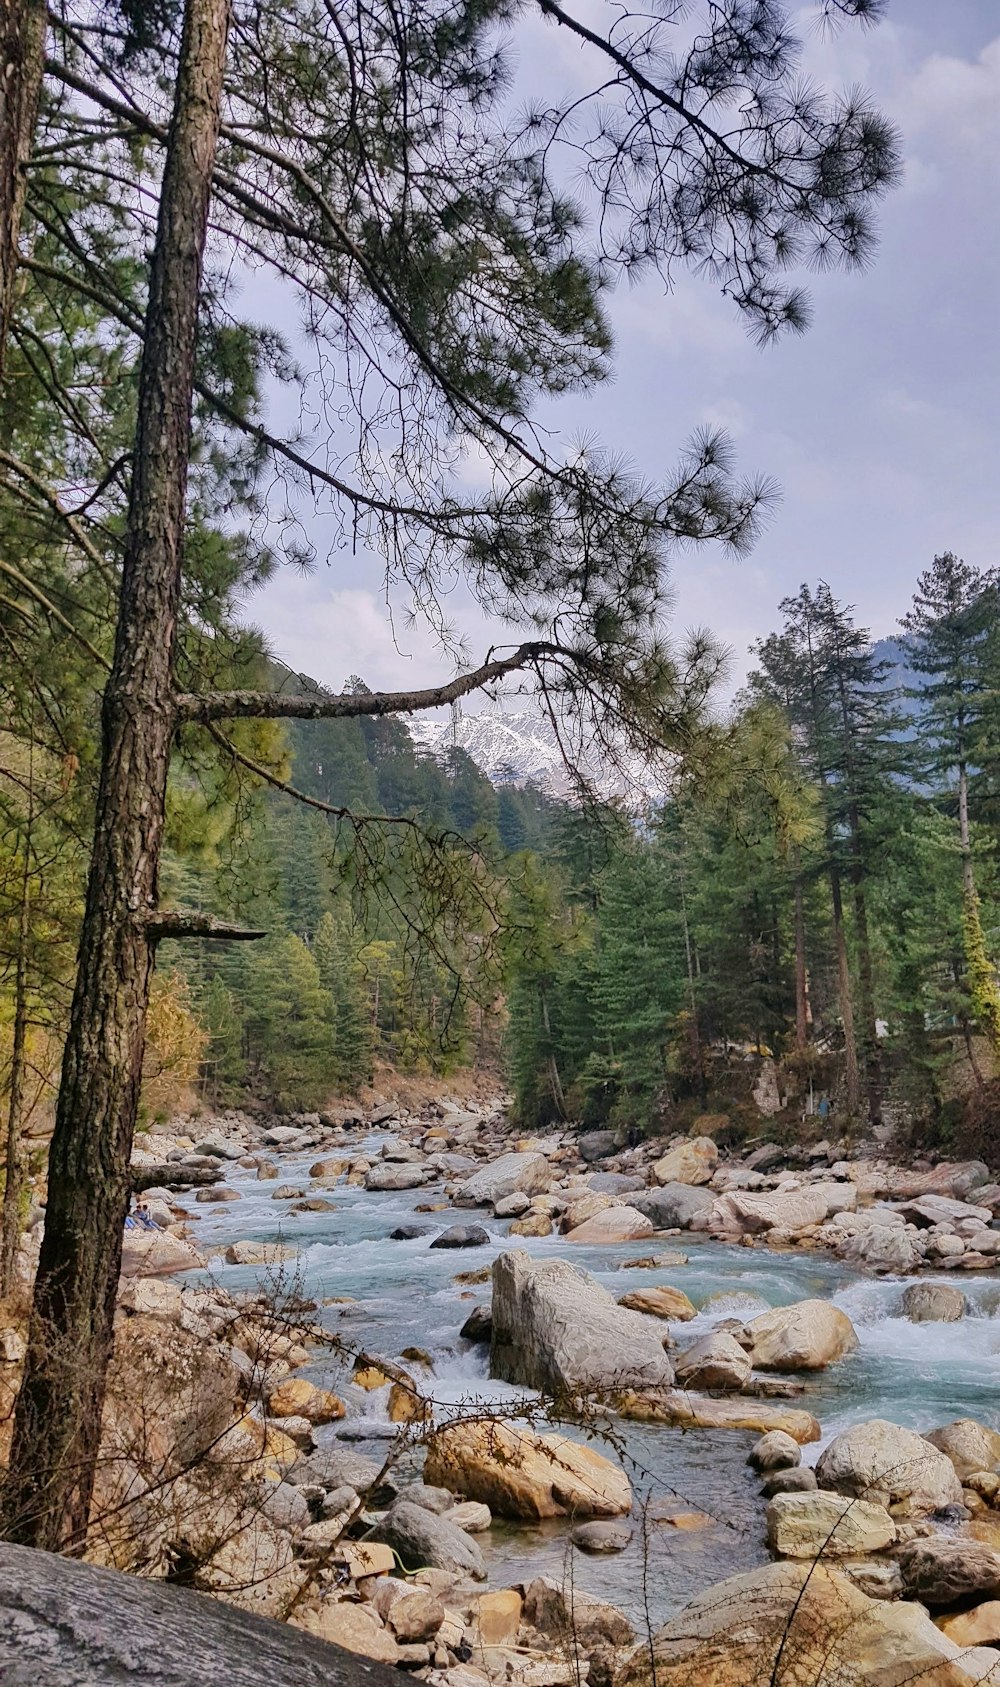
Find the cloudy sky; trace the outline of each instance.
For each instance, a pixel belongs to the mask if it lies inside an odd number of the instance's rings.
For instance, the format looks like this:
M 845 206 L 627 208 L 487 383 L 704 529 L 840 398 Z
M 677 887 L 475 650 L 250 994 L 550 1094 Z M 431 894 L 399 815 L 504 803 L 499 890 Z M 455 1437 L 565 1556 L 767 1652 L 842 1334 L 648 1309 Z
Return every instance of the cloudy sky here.
M 617 344 L 615 381 L 563 406 L 567 434 L 598 434 L 652 478 L 667 470 L 697 424 L 722 424 L 734 439 L 740 468 L 777 479 L 782 501 L 751 557 L 737 563 L 709 547 L 680 556 L 673 569 L 676 626 L 707 625 L 733 648 L 737 672 L 745 667 L 748 644 L 775 626 L 777 601 L 804 580 L 827 579 L 878 637 L 893 631 L 917 572 L 947 547 L 982 565 L 1000 563 L 1000 471 L 997 460 L 1000 402 L 1000 16 L 999 0 L 889 0 L 887 21 L 870 33 L 851 26 L 830 39 L 807 33 L 806 69 L 825 84 L 865 86 L 902 132 L 906 179 L 881 210 L 881 245 L 872 271 L 810 279 L 815 315 L 810 331 L 761 352 L 747 338 L 731 307 L 703 282 L 685 279 L 670 298 L 656 284 L 618 291 L 608 302 Z M 426 629 L 406 626 L 402 603 L 391 622 L 382 595 L 378 559 L 339 550 L 307 579 L 287 569 L 246 607 L 284 661 L 334 687 L 355 671 L 376 688 L 422 684 L 453 671 Z M 460 589 L 450 607 L 474 654 L 489 642 L 489 632 Z M 306 515 L 318 552 L 327 555 L 326 517 Z M 545 32 L 547 63 L 560 69 L 551 29 Z

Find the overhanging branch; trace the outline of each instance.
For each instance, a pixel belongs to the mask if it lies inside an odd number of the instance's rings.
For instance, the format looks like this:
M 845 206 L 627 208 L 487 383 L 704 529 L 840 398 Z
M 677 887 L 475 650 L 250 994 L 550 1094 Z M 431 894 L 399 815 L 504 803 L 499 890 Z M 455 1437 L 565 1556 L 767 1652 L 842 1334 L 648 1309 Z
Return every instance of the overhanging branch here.
M 193 911 L 166 909 L 158 909 L 147 913 L 144 923 L 147 934 L 151 941 L 158 942 L 166 938 L 200 937 L 221 940 L 244 941 L 260 940 L 268 935 L 267 930 L 246 928 L 230 924 L 211 915 Z

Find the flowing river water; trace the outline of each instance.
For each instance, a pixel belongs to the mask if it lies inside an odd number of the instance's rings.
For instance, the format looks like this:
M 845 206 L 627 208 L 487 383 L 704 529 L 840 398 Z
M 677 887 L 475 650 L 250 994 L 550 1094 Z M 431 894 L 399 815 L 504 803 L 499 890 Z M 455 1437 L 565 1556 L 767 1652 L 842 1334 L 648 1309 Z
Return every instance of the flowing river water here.
M 970 1303 L 969 1315 L 959 1322 L 914 1324 L 899 1314 L 903 1280 L 864 1278 L 823 1256 L 729 1246 L 685 1235 L 671 1241 L 596 1247 L 570 1244 L 558 1233 L 544 1239 L 508 1238 L 509 1223 L 469 1211 L 419 1214 L 416 1206 L 439 1198 L 433 1186 L 393 1194 L 348 1187 L 310 1191 L 311 1154 L 281 1158 L 281 1183 L 328 1198 L 334 1211 L 293 1212 L 294 1201 L 273 1199 L 276 1186 L 233 1164 L 226 1179 L 242 1199 L 219 1205 L 194 1204 L 193 1197 L 173 1197 L 190 1212 L 197 1245 L 208 1253 L 238 1239 L 282 1242 L 296 1248 L 296 1289 L 317 1302 L 348 1296 L 344 1303 L 322 1306 L 316 1319 L 348 1342 L 391 1360 L 408 1347 L 422 1348 L 434 1362 L 432 1382 L 418 1366 L 413 1373 L 437 1407 L 515 1401 L 524 1391 L 488 1378 L 488 1348 L 463 1341 L 458 1333 L 473 1305 L 489 1300 L 489 1285 L 462 1286 L 455 1274 L 489 1265 L 501 1250 L 515 1243 L 539 1258 L 564 1257 L 588 1269 L 611 1293 L 668 1283 L 683 1289 L 699 1310 L 698 1318 L 672 1330 L 685 1346 L 725 1317 L 749 1318 L 768 1308 L 806 1298 L 828 1298 L 850 1315 L 861 1344 L 855 1354 L 809 1380 L 799 1401 L 822 1423 L 822 1441 L 804 1449 L 807 1464 L 840 1429 L 880 1416 L 921 1431 L 967 1415 L 1000 1430 L 1000 1275 L 945 1273 L 941 1280 L 960 1284 Z M 760 1484 L 745 1464 L 752 1433 L 617 1423 L 637 1500 L 678 1496 L 683 1508 L 703 1514 L 711 1521 L 693 1530 L 656 1522 L 636 1523 L 632 1544 L 624 1554 L 591 1558 L 568 1547 L 566 1523 L 496 1524 L 478 1540 L 489 1563 L 491 1585 L 501 1586 L 537 1574 L 565 1575 L 570 1566 L 575 1585 L 615 1602 L 641 1624 L 660 1625 L 706 1585 L 767 1560 Z M 381 1460 L 394 1429 L 385 1416 L 386 1389 L 368 1394 L 352 1384 L 342 1361 L 322 1353 L 301 1373 L 336 1388 L 349 1406 L 346 1420 L 318 1431 L 319 1442 L 339 1436 Z M 456 1221 L 482 1223 L 490 1243 L 465 1250 L 431 1249 L 434 1237 Z M 228 1265 L 213 1256 L 208 1275 L 230 1293 L 254 1288 L 264 1275 L 259 1268 Z M 667 1245 L 688 1255 L 684 1266 L 622 1272 L 622 1262 Z M 425 1223 L 428 1233 L 409 1242 L 388 1239 L 397 1225 Z M 376 1154 L 385 1139 L 368 1136 L 351 1151 Z

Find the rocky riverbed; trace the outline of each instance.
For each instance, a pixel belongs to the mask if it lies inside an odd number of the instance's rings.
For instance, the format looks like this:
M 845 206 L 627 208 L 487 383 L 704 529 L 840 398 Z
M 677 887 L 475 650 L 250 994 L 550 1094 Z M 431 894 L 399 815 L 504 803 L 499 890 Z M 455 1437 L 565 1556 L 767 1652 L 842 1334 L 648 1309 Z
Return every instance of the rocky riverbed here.
M 630 1663 L 632 1644 L 657 1631 L 657 1681 L 744 1682 L 720 1640 L 731 1599 L 760 1604 L 762 1636 L 793 1608 L 826 1634 L 839 1602 L 869 1637 L 841 1679 L 872 1680 L 873 1658 L 898 1656 L 948 1682 L 1000 1678 L 1000 1652 L 957 1661 L 960 1645 L 999 1642 L 1000 1538 L 1000 1486 L 998 1188 L 979 1163 L 905 1168 L 834 1143 L 792 1153 L 774 1142 L 727 1155 L 714 1140 L 720 1121 L 705 1120 L 691 1137 L 623 1149 L 608 1132 L 518 1140 L 501 1109 L 448 1106 L 412 1116 L 384 1109 L 265 1124 L 237 1115 L 139 1140 L 136 1159 L 159 1232 L 128 1232 L 118 1379 L 111 1408 L 119 1456 L 104 1486 L 135 1495 L 91 1553 L 149 1574 L 171 1574 L 186 1552 L 197 1584 L 454 1687 L 501 1679 L 554 1687 L 587 1669 L 593 1683 L 650 1669 L 648 1643 Z M 151 1505 L 137 1529 L 149 1476 L 128 1435 L 158 1415 L 124 1406 L 136 1376 L 159 1379 L 159 1415 L 213 1435 L 214 1479 L 181 1477 L 180 1520 Z M 803 1596 L 799 1567 L 820 1555 L 825 1569 Z M 245 1462 L 233 1478 L 234 1441 Z

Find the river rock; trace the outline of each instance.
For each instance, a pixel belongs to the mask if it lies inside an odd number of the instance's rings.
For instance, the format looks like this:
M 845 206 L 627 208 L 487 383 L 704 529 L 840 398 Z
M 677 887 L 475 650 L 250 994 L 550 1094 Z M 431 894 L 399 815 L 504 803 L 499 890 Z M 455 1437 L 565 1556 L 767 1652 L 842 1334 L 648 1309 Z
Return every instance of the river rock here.
M 939 1536 L 912 1541 L 901 1548 L 898 1557 L 906 1596 L 934 1608 L 944 1608 L 967 1600 L 997 1597 L 1000 1593 L 1000 1553 L 979 1541 Z
M 638 1645 L 616 1677 L 616 1687 L 841 1687 L 969 1687 L 983 1670 L 965 1671 L 961 1649 L 938 1630 L 919 1605 L 871 1599 L 842 1572 L 823 1564 L 781 1562 L 732 1577 L 699 1595 L 649 1640 Z
M 496 1421 L 457 1423 L 438 1432 L 428 1446 L 424 1470 L 425 1481 L 487 1504 L 495 1515 L 525 1519 L 563 1516 L 612 1517 L 629 1513 L 633 1498 L 628 1480 L 621 1468 L 592 1448 L 559 1435 L 540 1435 L 520 1427 Z
M 925 1438 L 929 1443 L 949 1458 L 962 1482 L 977 1472 L 997 1472 L 1000 1468 L 1000 1434 L 973 1419 L 961 1419 L 929 1432 Z
M 419 1165 L 386 1161 L 380 1161 L 369 1169 L 364 1175 L 364 1185 L 367 1190 L 374 1192 L 403 1191 L 421 1186 L 426 1180 L 427 1174 L 423 1164 Z
M 687 1186 L 708 1184 L 718 1163 L 719 1153 L 716 1143 L 709 1137 L 698 1137 L 680 1143 L 668 1151 L 661 1159 L 654 1163 L 652 1170 L 656 1182 L 661 1185 L 676 1183 Z
M 235 1265 L 265 1266 L 277 1264 L 295 1257 L 295 1249 L 284 1244 L 271 1242 L 237 1241 L 227 1246 L 224 1256 L 226 1262 Z
M 607 1194 L 619 1196 L 644 1191 L 646 1186 L 643 1178 L 620 1173 L 604 1172 L 589 1175 L 590 1188 L 594 1193 Z
M 616 1553 L 626 1550 L 633 1537 L 633 1531 L 630 1525 L 601 1520 L 580 1524 L 571 1530 L 569 1538 L 574 1545 L 589 1555 L 600 1555 Z
M 407 1222 L 396 1227 L 389 1235 L 389 1240 L 402 1241 L 416 1240 L 430 1233 L 429 1226 L 416 1222 Z
M 166 1231 L 124 1230 L 122 1241 L 121 1272 L 123 1277 L 168 1275 L 177 1272 L 204 1268 L 207 1262 L 191 1243 Z
M 807 1411 L 755 1399 L 714 1398 L 681 1391 L 661 1388 L 644 1392 L 628 1391 L 616 1399 L 616 1408 L 621 1416 L 632 1420 L 667 1424 L 682 1428 L 698 1428 L 752 1430 L 761 1435 L 773 1430 L 782 1430 L 802 1445 L 820 1439 L 821 1429 L 818 1420 Z
M 923 1174 L 910 1171 L 897 1172 L 892 1179 L 892 1191 L 898 1198 L 916 1198 L 927 1194 L 944 1196 L 964 1201 L 974 1191 L 990 1182 L 989 1170 L 983 1161 L 959 1162 L 943 1162 Z
M 862 1266 L 875 1273 L 887 1273 L 904 1275 L 913 1271 L 923 1260 L 923 1251 L 917 1240 L 918 1234 L 914 1228 L 905 1225 L 898 1228 L 883 1224 L 874 1224 L 847 1237 L 839 1252 L 845 1261 Z
M 513 1221 L 510 1228 L 510 1235 L 539 1238 L 551 1235 L 553 1228 L 553 1222 L 547 1213 L 536 1211 L 529 1211 L 520 1218 Z
M 289 1619 L 295 1626 L 351 1652 L 383 1664 L 397 1664 L 400 1658 L 399 1646 L 395 1639 L 380 1623 L 370 1608 L 352 1602 L 325 1600 L 320 1607 L 298 1608 Z
M 184 1307 L 184 1296 L 180 1286 L 161 1278 L 151 1277 L 134 1277 L 125 1282 L 119 1293 L 118 1306 L 132 1313 L 162 1318 L 171 1321 L 179 1321 Z
M 944 1634 L 960 1646 L 978 1647 L 983 1646 L 996 1647 L 1000 1642 L 1000 1600 L 995 1599 L 986 1601 L 958 1614 L 939 1618 L 938 1625 Z
M 974 1220 L 989 1226 L 993 1216 L 990 1208 L 973 1205 L 963 1201 L 940 1195 L 928 1194 L 907 1202 L 899 1203 L 896 1208 L 906 1222 L 914 1223 L 919 1227 L 946 1226 L 951 1230 L 961 1221 Z
M 675 1182 L 635 1195 L 629 1204 L 650 1218 L 657 1229 L 688 1228 L 696 1216 L 712 1207 L 716 1198 L 710 1190 Z
M 457 1249 L 477 1247 L 487 1244 L 490 1240 L 489 1232 L 482 1225 L 455 1225 L 444 1231 L 431 1242 L 430 1247 L 434 1249 Z
M 614 1198 L 610 1195 L 588 1190 L 584 1194 L 575 1196 L 568 1203 L 560 1217 L 560 1227 L 563 1232 L 567 1232 L 581 1225 L 607 1209 L 617 1204 Z
M 784 1432 L 773 1431 L 760 1437 L 751 1449 L 747 1462 L 761 1474 L 780 1471 L 798 1466 L 801 1461 L 801 1452 L 798 1442 Z
M 475 1534 L 484 1532 L 492 1526 L 492 1514 L 488 1505 L 477 1500 L 464 1500 L 455 1505 L 453 1496 L 449 1496 L 451 1503 L 447 1513 L 448 1521 L 467 1532 Z
M 480 1548 L 464 1531 L 422 1507 L 406 1501 L 397 1501 L 367 1538 L 388 1545 L 397 1553 L 405 1568 L 412 1570 L 426 1565 L 485 1581 L 487 1572 Z
M 895 1517 L 905 1519 L 926 1516 L 948 1505 L 961 1503 L 961 1483 L 949 1458 L 921 1436 L 885 1420 L 876 1419 L 854 1426 L 836 1437 L 824 1451 L 815 1465 L 819 1486 L 886 1505 Z
M 824 1492 L 814 1491 L 781 1494 L 771 1499 L 766 1514 L 768 1544 L 778 1556 L 798 1558 L 840 1557 L 881 1551 L 896 1543 L 896 1526 L 885 1507 L 867 1501 Z
M 823 1300 L 807 1300 L 773 1310 L 749 1321 L 746 1327 L 752 1342 L 752 1361 L 754 1368 L 787 1372 L 822 1369 L 858 1348 L 857 1337 L 850 1320 L 842 1310 Z
M 598 1643 L 614 1647 L 632 1644 L 636 1636 L 628 1618 L 616 1607 L 577 1588 L 569 1588 L 562 1582 L 545 1576 L 534 1578 L 524 1589 L 523 1618 L 541 1633 L 560 1641 L 572 1640 L 585 1650 Z
M 710 1229 L 718 1229 L 736 1235 L 761 1233 L 774 1229 L 795 1233 L 821 1224 L 835 1212 L 848 1210 L 857 1204 L 857 1187 L 849 1183 L 829 1183 L 770 1193 L 747 1193 L 735 1192 L 719 1196 L 702 1219 Z
M 654 1226 L 649 1218 L 630 1206 L 608 1206 L 587 1219 L 567 1234 L 567 1242 L 597 1245 L 613 1245 L 639 1239 L 652 1234 Z
M 480 1344 L 487 1344 L 491 1341 L 492 1325 L 492 1308 L 477 1306 L 471 1312 L 459 1332 L 461 1338 Z
M 561 1260 L 536 1260 L 518 1248 L 502 1254 L 493 1264 L 491 1376 L 552 1392 L 670 1384 L 673 1372 L 662 1346 L 662 1335 L 651 1321 L 621 1306 L 585 1271 Z
M 688 1321 L 696 1316 L 696 1309 L 684 1291 L 665 1285 L 632 1291 L 619 1298 L 619 1305 L 647 1315 L 666 1320 Z
M 799 1467 L 775 1470 L 763 1483 L 761 1491 L 764 1497 L 770 1499 L 780 1494 L 789 1493 L 814 1492 L 818 1486 L 814 1469 L 798 1466 Z
M 968 1309 L 968 1303 L 964 1294 L 953 1285 L 930 1283 L 915 1283 L 908 1286 L 901 1299 L 901 1312 L 914 1323 L 943 1321 L 951 1323 L 964 1317 Z
M 301 1377 L 289 1377 L 279 1381 L 267 1394 L 267 1408 L 270 1416 L 281 1418 L 302 1417 L 311 1425 L 327 1424 L 344 1417 L 346 1413 L 344 1402 L 336 1395 Z
M 683 1387 L 710 1390 L 714 1389 L 740 1391 L 747 1385 L 751 1376 L 751 1361 L 746 1352 L 732 1336 L 724 1332 L 716 1331 L 705 1336 L 678 1356 L 674 1362 L 676 1381 Z
M 530 1197 L 522 1191 L 518 1191 L 498 1201 L 495 1205 L 494 1211 L 497 1218 L 518 1218 L 528 1210 L 530 1205 Z
M 336 1443 L 328 1443 L 306 1457 L 298 1459 L 285 1478 L 298 1486 L 318 1485 L 328 1492 L 348 1488 L 372 1505 L 389 1504 L 396 1496 L 398 1485 L 389 1474 L 380 1476 L 381 1464 L 366 1456 Z
M 586 1162 L 591 1163 L 607 1157 L 616 1152 L 619 1142 L 618 1134 L 612 1130 L 600 1130 L 586 1133 L 579 1138 L 577 1144 L 580 1155 Z
M 462 1207 L 493 1205 L 515 1193 L 523 1193 L 529 1196 L 545 1192 L 551 1184 L 552 1175 L 547 1159 L 537 1152 L 515 1152 L 504 1155 L 469 1178 L 461 1185 L 454 1198 L 455 1204 Z

